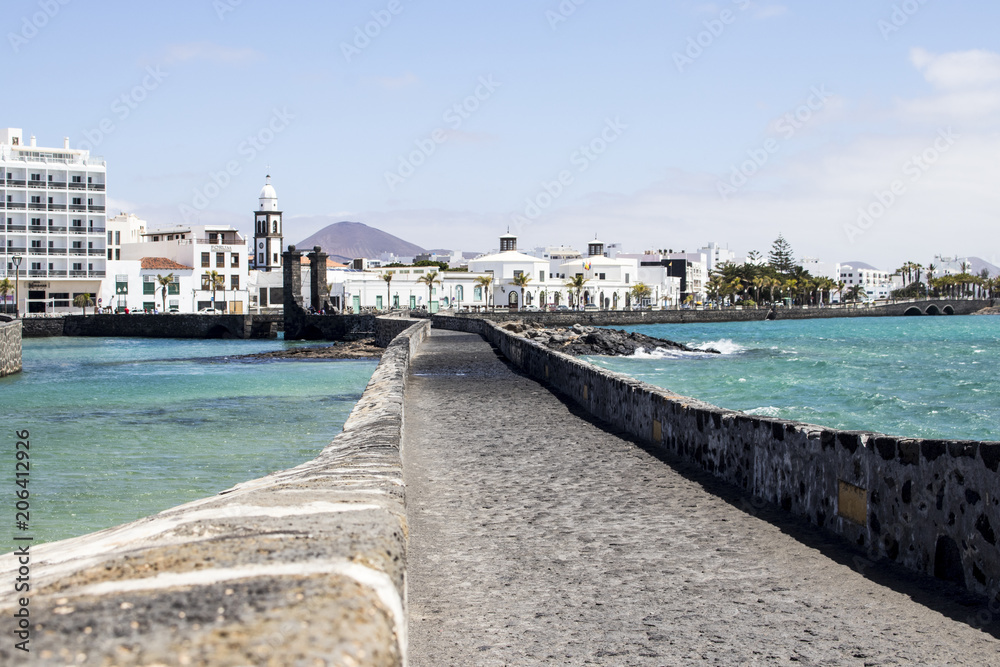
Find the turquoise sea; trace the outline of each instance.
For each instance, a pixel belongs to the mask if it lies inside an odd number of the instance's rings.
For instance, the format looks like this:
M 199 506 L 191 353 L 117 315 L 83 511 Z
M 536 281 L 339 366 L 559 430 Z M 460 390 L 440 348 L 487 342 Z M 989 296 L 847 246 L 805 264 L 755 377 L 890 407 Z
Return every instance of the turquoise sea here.
M 294 361 L 239 361 L 227 357 L 286 348 L 300 344 L 281 341 L 54 338 L 23 340 L 23 373 L 0 379 L 0 414 L 4 415 L 2 494 L 13 498 L 15 431 L 30 430 L 30 532 L 38 543 L 79 535 L 143 517 L 182 503 L 211 495 L 238 483 L 300 464 L 312 458 L 338 434 L 374 371 L 378 360 Z M 11 508 L 0 537 L 11 551 L 14 515 Z
M 1000 316 L 971 316 L 961 317 L 857 318 L 705 324 L 653 325 L 628 328 L 653 336 L 674 340 L 696 348 L 716 348 L 724 354 L 642 354 L 627 358 L 590 357 L 592 363 L 635 377 L 649 383 L 729 409 L 845 429 L 875 431 L 899 436 L 951 439 L 1000 440 Z

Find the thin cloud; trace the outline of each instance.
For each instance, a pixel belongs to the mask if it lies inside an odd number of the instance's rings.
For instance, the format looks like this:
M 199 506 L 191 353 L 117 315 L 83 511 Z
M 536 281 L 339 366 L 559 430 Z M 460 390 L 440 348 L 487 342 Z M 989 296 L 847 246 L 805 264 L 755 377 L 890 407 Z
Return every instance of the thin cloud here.
M 771 4 L 760 7 L 754 14 L 755 18 L 760 19 L 766 19 L 781 16 L 787 13 L 787 6 L 774 4 Z
M 164 59 L 165 64 L 185 63 L 195 61 L 211 62 L 223 64 L 236 65 L 255 61 L 262 57 L 260 53 L 248 48 L 232 48 L 209 42 L 198 42 L 194 43 L 176 44 L 168 46 Z
M 977 88 L 1000 85 L 1000 54 L 982 50 L 934 54 L 918 47 L 911 50 L 910 59 L 913 64 L 923 75 L 927 81 L 937 88 L 949 90 Z
M 397 90 L 412 87 L 420 84 L 420 79 L 411 72 L 407 72 L 399 77 L 380 77 L 375 79 L 376 83 L 382 88 L 388 90 Z

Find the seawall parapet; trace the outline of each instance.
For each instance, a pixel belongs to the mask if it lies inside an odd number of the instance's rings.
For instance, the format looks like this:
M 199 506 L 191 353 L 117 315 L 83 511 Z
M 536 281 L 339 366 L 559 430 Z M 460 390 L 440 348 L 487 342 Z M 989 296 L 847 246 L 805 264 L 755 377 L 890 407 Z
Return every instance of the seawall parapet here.
M 22 567 L 30 569 L 30 592 L 15 593 L 13 584 L 0 590 L 0 615 L 9 620 L 26 608 L 32 656 L 40 664 L 67 664 L 86 654 L 87 664 L 332 664 L 405 665 L 406 657 L 405 565 L 407 528 L 400 448 L 404 422 L 403 393 L 411 356 L 431 327 L 426 321 L 411 326 L 388 346 L 366 389 L 338 436 L 313 460 L 135 522 L 72 539 L 30 547 L 29 553 L 0 555 L 0 577 L 12 583 Z M 21 654 L 10 640 L 0 643 L 0 663 L 11 664 Z
M 22 325 L 21 320 L 12 320 L 10 321 L 0 321 L 0 377 L 20 372 L 22 368 Z
M 854 317 L 886 317 L 912 315 L 968 315 L 993 304 L 991 300 L 959 300 L 938 299 L 925 301 L 903 302 L 873 306 L 816 307 L 804 308 L 797 307 L 783 308 L 736 309 L 732 308 L 703 310 L 693 309 L 665 310 L 535 312 L 525 310 L 476 313 L 456 313 L 456 318 L 483 319 L 498 322 L 517 320 L 537 322 L 547 326 L 567 326 L 578 323 L 589 326 L 631 326 L 647 324 L 665 324 L 816 319 Z
M 1000 442 L 951 441 L 904 438 L 872 432 L 851 432 L 731 411 L 676 394 L 546 348 L 483 319 L 434 316 L 434 327 L 477 333 L 496 346 L 515 367 L 561 392 L 598 418 L 655 447 L 667 450 L 758 498 L 769 501 L 867 550 L 869 560 L 888 559 L 913 570 L 960 584 L 977 593 L 996 596 L 1000 587 L 1000 549 L 996 546 L 1000 524 Z

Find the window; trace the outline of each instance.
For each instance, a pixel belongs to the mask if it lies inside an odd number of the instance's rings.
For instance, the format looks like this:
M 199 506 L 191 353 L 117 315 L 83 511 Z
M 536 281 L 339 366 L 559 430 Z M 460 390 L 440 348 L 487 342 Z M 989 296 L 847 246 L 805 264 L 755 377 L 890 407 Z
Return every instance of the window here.
M 263 265 L 265 262 L 265 257 L 263 253 L 260 253 L 258 257 L 258 265 Z
M 109 248 L 107 251 L 107 258 L 108 260 L 112 260 L 113 259 L 112 254 L 112 250 Z
M 31 203 L 36 204 L 40 204 L 41 202 L 41 197 L 39 196 L 32 196 L 31 199 Z
M 73 241 L 72 243 L 72 247 L 76 249 L 82 249 L 82 242 L 80 241 Z
M 40 248 L 42 247 L 41 240 L 31 240 L 31 247 L 34 248 Z
M 108 237 L 107 240 L 108 245 L 111 245 L 113 236 L 111 231 L 108 231 L 107 234 Z
M 209 242 L 210 244 L 214 244 L 218 243 L 218 234 L 216 233 L 209 233 Z
M 82 220 L 80 219 L 74 219 L 72 222 L 72 226 L 75 227 L 81 227 L 82 225 Z
M 238 275 L 232 275 L 230 282 L 230 289 L 234 290 L 238 290 L 241 288 L 239 287 L 240 281 Z
M 201 266 L 204 268 L 208 268 L 210 265 L 210 253 L 206 252 L 201 252 Z
M 116 260 L 120 260 L 121 259 L 120 255 L 121 251 L 120 249 L 115 249 L 115 258 Z
M 273 227 L 272 228 L 272 233 L 277 235 L 278 231 L 278 224 L 276 221 L 272 223 Z
M 155 294 L 156 283 L 144 281 L 143 284 L 143 295 L 151 295 Z M 146 276 L 143 278 L 150 278 L 150 276 Z
M 72 182 L 75 183 L 82 183 L 82 177 L 80 176 L 72 176 Z
M 75 197 L 73 198 L 72 199 L 72 204 L 78 206 L 82 205 L 82 198 L 80 197 Z
M 216 268 L 225 268 L 225 252 L 217 252 L 216 255 Z
M 523 271 L 519 270 L 514 270 L 514 278 L 519 278 L 522 274 L 523 276 Z
M 606 278 L 606 274 L 604 273 L 599 273 L 599 280 L 605 280 Z
M 168 295 L 180 295 L 180 285 L 176 276 L 175 275 L 173 281 L 167 287 L 167 291 Z
M 273 256 L 273 261 L 276 265 L 278 262 L 278 253 L 274 253 Z
M 211 277 L 207 274 L 203 274 L 201 280 L 201 290 L 211 290 Z
M 39 174 L 31 174 L 30 176 L 30 180 L 33 181 L 40 181 L 41 179 L 41 175 Z
M 233 253 L 231 257 L 231 268 L 238 268 L 240 264 L 239 253 Z

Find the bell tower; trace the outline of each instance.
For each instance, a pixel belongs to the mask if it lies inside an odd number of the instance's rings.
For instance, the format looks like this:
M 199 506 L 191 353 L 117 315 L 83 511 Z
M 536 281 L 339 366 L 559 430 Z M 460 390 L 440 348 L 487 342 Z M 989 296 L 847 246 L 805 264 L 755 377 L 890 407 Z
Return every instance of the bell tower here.
M 282 213 L 278 208 L 276 191 L 271 184 L 271 176 L 267 175 L 265 184 L 260 192 L 259 199 L 259 207 L 255 214 L 254 255 L 254 268 L 263 271 L 277 271 L 282 269 L 282 242 L 283 238 L 282 219 Z

